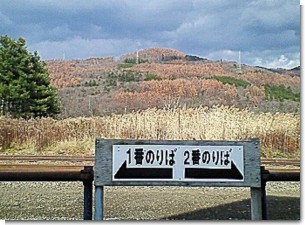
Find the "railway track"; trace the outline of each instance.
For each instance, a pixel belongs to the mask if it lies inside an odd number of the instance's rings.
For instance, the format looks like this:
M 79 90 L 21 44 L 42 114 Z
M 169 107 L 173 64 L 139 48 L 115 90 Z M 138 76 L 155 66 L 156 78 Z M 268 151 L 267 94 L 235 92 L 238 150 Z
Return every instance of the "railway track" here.
M 40 164 L 0 164 L 0 172 L 7 171 L 14 172 L 18 172 L 22 171 L 27 172 L 36 171 L 40 172 L 51 171 L 79 171 L 83 169 L 84 168 L 83 166 L 71 165 L 58 165 L 46 164 L 48 165 Z
M 60 161 L 79 162 L 90 161 L 94 161 L 94 156 L 34 156 L 22 155 L 18 155 L 16 156 L 0 156 L 0 161 L 27 161 L 31 162 L 40 161 Z
M 7 162 L 11 161 L 13 162 L 17 161 L 21 161 L 24 163 L 42 162 L 47 161 L 55 162 L 60 163 L 68 162 L 73 163 L 86 163 L 86 162 L 92 165 L 94 161 L 94 156 L 30 156 L 26 155 L 8 156 L 1 156 L 0 154 L 0 165 L 2 161 L 3 162 Z M 300 167 L 300 159 L 281 159 L 283 158 L 273 159 L 261 158 L 261 162 L 262 166 L 268 167 L 273 166 L 289 166 Z
M 47 174 L 55 175 L 56 179 L 62 175 L 60 174 L 73 174 L 77 178 L 80 172 L 86 166 L 94 167 L 94 156 L 37 156 L 19 155 L 17 156 L 0 156 L 0 176 L 10 176 L 10 174 L 15 174 L 13 175 L 19 174 L 21 180 L 25 176 L 29 176 L 29 174 L 43 176 Z M 265 167 L 269 172 L 282 173 L 300 173 L 300 159 L 269 159 L 261 158 L 261 165 Z
M 72 172 L 76 171 L 80 171 L 85 168 L 83 167 L 85 166 L 73 165 L 66 165 L 46 164 L 48 165 L 42 164 L 0 164 L 0 173 L 3 172 L 50 172 L 54 172 L 58 171 L 67 172 L 71 171 Z M 267 168 L 269 172 L 300 172 L 300 168 Z

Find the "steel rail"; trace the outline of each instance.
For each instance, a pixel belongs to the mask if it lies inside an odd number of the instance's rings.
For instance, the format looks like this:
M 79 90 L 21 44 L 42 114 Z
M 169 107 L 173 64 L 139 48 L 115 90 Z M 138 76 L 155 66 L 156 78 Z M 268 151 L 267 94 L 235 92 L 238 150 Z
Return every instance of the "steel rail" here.
M 89 161 L 93 162 L 94 160 L 94 156 L 36 156 L 22 155 L 10 156 L 4 155 L 0 156 L 0 161 L 51 161 L 59 161 L 80 162 Z M 274 158 L 276 159 L 261 158 L 261 164 L 264 165 L 271 165 L 269 164 L 276 165 L 291 165 L 300 166 L 300 159 L 290 159 Z
M 70 165 L 59 165 L 41 164 L 0 164 L 0 171 L 29 171 L 27 172 L 34 171 L 80 171 L 83 167 L 84 166 Z
M 64 171 L 80 171 L 80 170 L 85 167 L 81 165 L 73 165 L 53 164 L 17 164 L 13 163 L 15 164 L 0 164 L 0 172 L 3 171 L 18 171 L 22 172 L 23 171 L 27 172 L 36 171 Z M 300 169 L 298 168 L 268 168 L 268 170 L 263 170 L 262 174 L 279 173 L 300 173 Z M 94 166 L 89 166 L 92 167 Z
M 300 166 L 300 159 L 270 159 L 262 158 L 261 160 L 261 164 L 264 165 L 272 164 L 275 165 L 293 165 Z
M 16 156 L 0 156 L 0 160 L 7 160 L 11 161 L 15 160 L 36 161 L 94 161 L 94 156 L 33 156 L 25 155 L 27 156 L 18 155 Z

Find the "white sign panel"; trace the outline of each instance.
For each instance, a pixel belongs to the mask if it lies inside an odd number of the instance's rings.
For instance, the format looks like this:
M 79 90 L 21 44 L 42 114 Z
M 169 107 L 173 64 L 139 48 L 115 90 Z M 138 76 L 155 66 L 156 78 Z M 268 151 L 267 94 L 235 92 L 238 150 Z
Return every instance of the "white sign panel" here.
M 116 181 L 196 181 L 213 182 L 217 181 L 222 182 L 240 182 L 244 181 L 244 151 L 243 146 L 198 146 L 176 145 L 113 145 L 113 151 L 112 180 Z

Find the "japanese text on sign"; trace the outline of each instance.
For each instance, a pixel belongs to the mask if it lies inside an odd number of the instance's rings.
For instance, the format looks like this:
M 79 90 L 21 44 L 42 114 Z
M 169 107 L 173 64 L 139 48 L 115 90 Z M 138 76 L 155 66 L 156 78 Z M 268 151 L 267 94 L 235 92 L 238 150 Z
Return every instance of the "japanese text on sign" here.
M 243 146 L 191 146 L 159 145 L 113 145 L 113 173 L 115 174 L 118 170 L 122 168 L 123 162 L 126 167 L 123 174 L 128 173 L 128 168 L 172 168 L 173 178 L 180 180 L 185 178 L 186 169 L 190 168 L 221 169 L 228 169 L 229 173 L 233 163 L 234 165 L 234 169 L 238 170 L 242 177 L 243 171 Z
M 155 150 L 149 149 L 145 150 L 142 148 L 129 148 L 127 152 L 128 156 L 128 165 L 135 165 L 156 166 L 173 166 L 175 163 L 175 154 L 177 150 L 177 149 L 170 150 L 160 149 Z
M 128 148 L 127 152 L 127 161 L 129 166 L 134 166 L 138 165 L 145 166 L 173 166 L 175 163 L 177 148 L 171 149 L 156 149 L 132 148 Z M 203 149 L 196 148 L 192 149 L 187 149 L 183 150 L 183 164 L 186 166 L 191 166 L 195 165 L 204 166 L 204 165 L 211 166 L 228 166 L 230 162 L 230 155 L 233 149 L 223 150 L 215 150 L 211 151 Z

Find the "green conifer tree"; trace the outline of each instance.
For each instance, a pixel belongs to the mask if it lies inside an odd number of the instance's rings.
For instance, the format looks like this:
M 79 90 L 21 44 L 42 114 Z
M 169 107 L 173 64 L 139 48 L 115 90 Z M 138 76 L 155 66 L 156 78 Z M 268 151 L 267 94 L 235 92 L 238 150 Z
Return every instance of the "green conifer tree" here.
M 60 112 L 60 105 L 59 103 L 56 89 L 50 86 L 50 78 L 45 63 L 40 58 L 37 52 L 31 53 L 27 51 L 25 39 L 21 38 L 14 40 L 5 35 L 6 36 L 0 36 L 0 104 L 1 108 L 0 110 L 1 114 L 8 114 L 17 118 L 21 117 L 26 118 L 35 117 L 54 116 Z

